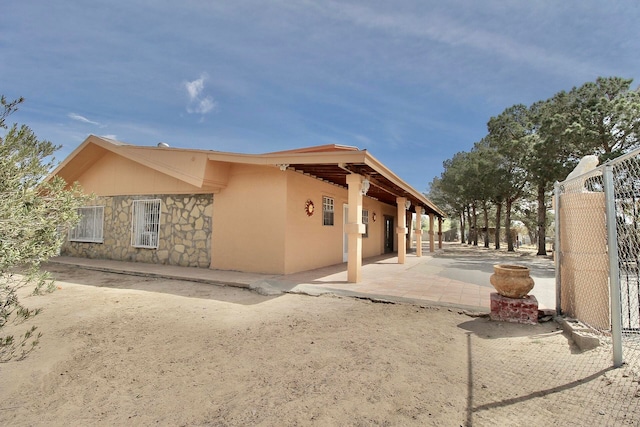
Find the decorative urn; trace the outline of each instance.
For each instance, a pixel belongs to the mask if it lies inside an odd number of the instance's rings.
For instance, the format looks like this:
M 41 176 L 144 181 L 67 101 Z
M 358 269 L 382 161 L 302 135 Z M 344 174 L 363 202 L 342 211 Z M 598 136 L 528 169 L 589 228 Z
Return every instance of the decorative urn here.
M 534 286 L 534 282 L 530 275 L 530 268 L 518 265 L 498 264 L 494 266 L 494 273 L 490 278 L 491 283 L 499 294 L 505 297 L 512 298 L 522 298 L 528 295 L 528 294 Z

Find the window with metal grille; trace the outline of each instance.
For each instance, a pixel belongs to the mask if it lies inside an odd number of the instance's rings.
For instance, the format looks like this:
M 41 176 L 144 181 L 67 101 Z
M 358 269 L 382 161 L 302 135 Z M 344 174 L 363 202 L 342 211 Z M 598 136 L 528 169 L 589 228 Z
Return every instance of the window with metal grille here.
M 99 243 L 103 243 L 103 230 L 104 208 L 103 206 L 90 206 L 86 207 L 81 207 L 77 209 L 78 214 L 80 219 L 78 223 L 74 228 L 69 230 L 68 237 L 69 241 L 84 242 Z
M 362 237 L 368 237 L 369 221 L 369 211 L 364 209 L 362 211 L 362 222 L 365 226 L 365 231 Z
M 161 206 L 161 202 L 158 198 L 151 200 L 134 200 L 132 208 L 132 224 L 131 245 L 135 247 L 158 249 L 158 243 Z
M 334 226 L 334 199 L 329 197 L 323 197 L 323 225 L 327 225 Z

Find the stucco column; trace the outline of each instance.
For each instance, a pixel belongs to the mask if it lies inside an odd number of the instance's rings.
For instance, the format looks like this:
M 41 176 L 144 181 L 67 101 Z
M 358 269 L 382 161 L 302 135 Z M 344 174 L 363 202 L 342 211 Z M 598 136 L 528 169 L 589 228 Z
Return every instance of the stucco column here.
M 408 211 L 406 211 L 406 225 L 408 230 L 407 237 L 405 240 L 408 253 L 412 249 L 413 245 L 412 236 L 413 231 L 414 233 L 413 226 L 413 216 L 412 212 Z
M 355 283 L 359 282 L 361 278 L 362 256 L 362 235 L 365 231 L 365 226 L 362 222 L 362 202 L 363 198 L 362 191 L 362 185 L 363 177 L 358 174 L 351 174 L 346 176 L 346 180 L 348 187 L 348 217 L 345 231 L 348 235 L 347 281 L 351 283 Z
M 439 239 L 438 248 L 441 249 L 442 249 L 442 242 L 443 244 L 442 235 L 442 219 L 440 216 L 438 219 L 438 235 Z
M 407 233 L 406 220 L 406 206 L 405 204 L 407 200 L 405 197 L 396 197 L 397 207 L 397 211 L 398 225 L 396 229 L 398 245 L 398 264 L 405 264 L 406 252 L 406 237 Z
M 421 258 L 422 254 L 422 228 L 421 224 L 422 216 L 422 206 L 416 206 L 415 211 L 416 209 L 416 223 L 415 227 L 416 243 L 416 256 Z
M 430 242 L 429 240 L 430 246 L 430 252 L 434 252 L 435 250 L 434 237 L 434 217 L 433 213 L 429 213 L 429 236 Z

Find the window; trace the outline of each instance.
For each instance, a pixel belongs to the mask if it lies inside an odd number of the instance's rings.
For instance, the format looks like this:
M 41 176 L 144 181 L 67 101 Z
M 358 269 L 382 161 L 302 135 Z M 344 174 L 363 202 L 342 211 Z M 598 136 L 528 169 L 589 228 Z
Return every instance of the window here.
M 69 230 L 68 241 L 101 243 L 103 242 L 103 230 L 104 206 L 91 206 L 89 207 L 80 207 L 77 211 L 80 218 L 79 223 L 73 229 Z
M 362 222 L 365 226 L 365 231 L 362 237 L 368 237 L 369 221 L 369 211 L 363 209 L 362 212 Z
M 334 199 L 329 197 L 323 197 L 323 225 L 327 225 L 334 226 Z
M 158 239 L 160 219 L 160 208 L 161 204 L 159 199 L 151 200 L 134 200 L 132 208 L 132 225 L 131 244 L 135 247 L 156 249 L 158 246 Z

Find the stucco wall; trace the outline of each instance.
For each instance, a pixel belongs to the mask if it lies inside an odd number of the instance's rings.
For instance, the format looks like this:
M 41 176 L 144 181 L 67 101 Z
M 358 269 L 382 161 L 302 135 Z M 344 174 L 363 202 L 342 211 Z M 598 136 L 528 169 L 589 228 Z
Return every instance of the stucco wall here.
M 201 188 L 189 184 L 179 179 L 175 178 L 113 153 L 106 153 L 77 179 L 87 193 L 92 193 L 103 196 L 117 196 L 125 192 L 131 195 L 164 194 L 191 194 L 202 192 Z
M 228 186 L 215 195 L 216 200 L 213 209 L 214 224 L 211 268 L 273 274 L 282 274 L 284 270 L 284 247 L 286 196 L 285 174 L 276 167 L 235 164 L 230 167 Z
M 607 239 L 605 201 L 605 194 L 601 192 L 587 192 L 585 193 L 566 193 L 560 196 L 560 213 L 559 217 L 561 237 L 561 273 L 562 311 L 593 327 L 606 331 L 611 325 L 609 302 L 609 262 L 607 250 Z
M 287 171 L 287 190 L 288 194 L 286 220 L 287 224 L 286 233 L 286 273 L 290 273 L 312 269 L 343 262 L 343 205 L 347 200 L 347 193 L 346 189 L 291 171 Z M 322 210 L 323 196 L 334 198 L 334 226 L 323 226 L 323 215 Z M 305 210 L 306 201 L 311 199 L 315 208 L 313 215 L 308 216 Z
M 242 165 L 236 164 L 231 167 L 228 186 L 215 195 L 213 214 L 215 224 L 212 237 L 212 268 L 272 274 L 286 274 L 318 268 L 343 262 L 344 215 L 343 207 L 348 201 L 347 189 L 292 171 L 281 171 L 273 166 Z M 384 215 L 395 215 L 395 207 L 386 205 L 367 197 L 363 197 L 363 208 L 370 211 L 369 237 L 363 238 L 363 258 L 382 254 L 384 250 Z M 333 197 L 335 209 L 333 226 L 323 226 L 322 221 L 322 196 Z M 311 217 L 306 214 L 305 205 L 307 200 L 313 200 L 315 211 Z M 377 221 L 372 220 L 375 211 Z
M 344 206 L 348 201 L 347 189 L 289 170 L 287 174 L 286 254 L 285 258 L 286 262 L 285 270 L 286 274 L 318 268 L 343 262 L 344 228 Z M 395 208 L 365 196 L 363 200 L 363 210 L 369 211 L 369 226 L 368 237 L 362 237 L 362 257 L 366 258 L 379 255 L 384 252 L 384 214 L 394 215 Z M 323 226 L 322 204 L 324 196 L 334 198 L 334 226 Z M 314 215 L 308 216 L 305 211 L 306 200 L 311 200 L 315 207 Z M 376 217 L 374 222 L 374 212 Z
M 104 206 L 103 243 L 65 242 L 61 251 L 61 255 L 117 260 L 200 267 L 210 267 L 213 199 L 213 194 L 197 194 L 191 195 L 104 196 L 95 198 L 88 206 Z M 161 211 L 158 249 L 135 248 L 131 244 L 132 201 L 141 199 L 161 199 Z

